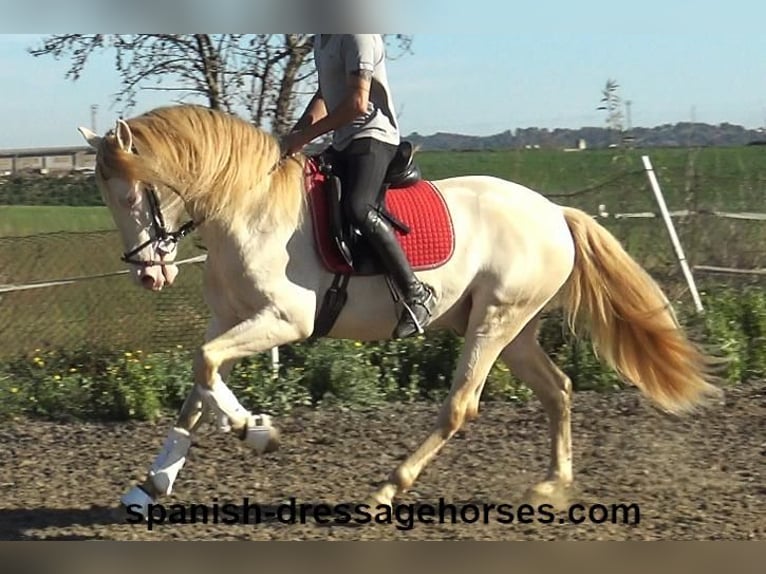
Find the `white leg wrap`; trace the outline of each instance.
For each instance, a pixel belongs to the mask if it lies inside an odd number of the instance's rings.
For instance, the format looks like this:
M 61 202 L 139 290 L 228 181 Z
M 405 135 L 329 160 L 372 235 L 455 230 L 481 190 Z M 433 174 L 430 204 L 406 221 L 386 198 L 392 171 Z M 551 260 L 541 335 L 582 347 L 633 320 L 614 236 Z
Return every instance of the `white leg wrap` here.
M 191 445 L 191 439 L 188 431 L 177 427 L 171 429 L 162 448 L 150 468 L 149 476 L 157 492 L 166 495 L 170 494 L 175 480 L 186 460 L 186 456 Z
M 120 500 L 122 504 L 126 508 L 140 512 L 145 519 L 149 513 L 149 506 L 155 502 L 149 494 L 141 488 L 136 486 L 122 496 Z
M 221 432 L 228 433 L 231 429 L 228 417 L 215 408 L 205 399 L 203 412 L 204 422 L 211 425 Z
M 231 431 L 231 426 L 228 418 L 224 413 L 219 413 L 214 417 L 216 420 L 216 425 L 220 432 L 227 433 Z
M 219 376 L 211 389 L 200 389 L 200 394 L 207 404 L 219 414 L 219 426 L 225 428 L 231 422 L 238 422 L 239 426 L 246 423 L 250 413 L 241 405 L 236 397 Z M 222 422 L 227 418 L 229 422 Z
M 246 445 L 256 451 L 257 454 L 262 454 L 266 452 L 270 452 L 277 449 L 279 444 L 279 434 L 276 428 L 272 425 L 270 416 L 263 414 L 258 415 L 251 415 L 248 420 L 244 441 Z

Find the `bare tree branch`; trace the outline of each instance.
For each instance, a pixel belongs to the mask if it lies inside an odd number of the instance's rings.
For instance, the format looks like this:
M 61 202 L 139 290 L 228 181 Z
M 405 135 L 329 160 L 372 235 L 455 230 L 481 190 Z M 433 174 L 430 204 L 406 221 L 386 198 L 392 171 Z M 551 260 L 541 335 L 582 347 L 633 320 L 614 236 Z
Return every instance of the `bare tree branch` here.
M 79 80 L 87 64 L 93 57 L 111 54 L 121 81 L 121 88 L 114 101 L 132 109 L 141 90 L 184 92 L 190 97 L 201 100 L 210 107 L 233 113 L 242 112 L 258 127 L 269 127 L 276 133 L 282 133 L 294 123 L 298 99 L 314 90 L 316 79 L 313 64 L 313 36 L 305 34 L 188 34 L 184 35 L 162 34 L 61 34 L 45 37 L 41 46 L 28 50 L 35 57 L 50 56 L 58 60 L 69 59 L 70 65 L 64 77 L 75 81 Z M 385 35 L 387 46 L 396 48 L 392 59 L 411 52 L 412 37 L 405 35 Z

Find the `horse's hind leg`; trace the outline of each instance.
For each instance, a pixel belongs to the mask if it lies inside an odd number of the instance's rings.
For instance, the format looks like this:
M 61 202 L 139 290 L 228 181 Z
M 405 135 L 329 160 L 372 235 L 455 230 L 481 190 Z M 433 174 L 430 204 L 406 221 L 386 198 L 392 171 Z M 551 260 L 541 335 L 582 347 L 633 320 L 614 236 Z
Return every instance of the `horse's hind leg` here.
M 570 408 L 571 407 L 572 387 L 570 379 L 556 366 L 541 347 L 537 339 L 537 326 L 540 318 L 535 318 L 510 345 L 502 351 L 501 357 L 514 375 L 531 388 L 544 407 L 548 418 L 551 447 L 551 458 L 547 477 L 544 481 L 533 486 L 527 493 L 528 497 L 553 502 L 561 500 L 573 480 Z
M 494 305 L 478 307 L 474 304 L 465 338 L 465 345 L 462 351 L 449 393 L 440 411 L 436 424 L 431 433 L 416 451 L 397 467 L 383 486 L 372 495 L 370 501 L 372 505 L 390 505 L 396 495 L 410 488 L 420 473 L 453 435 L 459 430 L 466 420 L 477 413 L 475 402 L 476 393 L 482 387 L 491 368 L 500 353 L 518 333 L 537 311 L 526 306 Z

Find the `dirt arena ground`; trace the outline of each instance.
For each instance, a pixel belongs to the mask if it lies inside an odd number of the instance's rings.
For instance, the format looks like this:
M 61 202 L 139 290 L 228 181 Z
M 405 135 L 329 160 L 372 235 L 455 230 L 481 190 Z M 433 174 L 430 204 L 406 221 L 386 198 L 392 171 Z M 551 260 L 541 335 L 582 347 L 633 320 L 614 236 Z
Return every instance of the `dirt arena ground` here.
M 538 539 L 766 539 L 766 381 L 728 390 L 724 402 L 685 420 L 663 416 L 634 391 L 606 395 L 576 394 L 573 423 L 576 488 L 569 502 L 639 504 L 639 524 L 573 524 L 559 517 L 551 524 L 502 524 L 490 508 L 490 523 L 426 524 L 416 522 L 411 530 L 399 529 L 395 524 L 324 525 L 309 518 L 305 524 L 287 524 L 273 519 L 260 524 L 162 524 L 151 529 L 115 516 L 114 505 L 123 491 L 142 477 L 167 433 L 167 424 L 58 424 L 18 421 L 0 425 L 0 539 L 355 539 L 478 539 L 501 540 Z M 374 410 L 304 410 L 277 421 L 282 433 L 282 449 L 258 459 L 233 437 L 206 429 L 197 439 L 172 496 L 161 501 L 168 505 L 242 503 L 244 498 L 274 509 L 294 496 L 299 503 L 330 504 L 361 500 L 426 434 L 435 417 L 436 405 L 396 405 Z M 526 488 L 544 475 L 548 457 L 545 417 L 537 402 L 526 404 L 484 404 L 480 418 L 452 440 L 400 503 L 437 506 L 440 497 L 453 505 L 513 505 L 514 515 Z

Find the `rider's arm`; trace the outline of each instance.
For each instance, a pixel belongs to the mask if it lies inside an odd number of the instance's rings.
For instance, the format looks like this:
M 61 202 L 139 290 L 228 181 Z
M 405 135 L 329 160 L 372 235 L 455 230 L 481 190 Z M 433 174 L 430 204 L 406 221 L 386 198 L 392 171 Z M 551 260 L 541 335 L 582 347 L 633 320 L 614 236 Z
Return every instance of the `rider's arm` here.
M 320 90 L 318 89 L 307 105 L 305 111 L 292 129 L 293 132 L 302 130 L 314 124 L 326 116 L 327 116 L 327 111 L 325 103 Z
M 372 75 L 371 71 L 363 69 L 351 72 L 347 79 L 347 95 L 339 106 L 331 112 L 303 129 L 293 133 L 299 138 L 301 146 L 309 143 L 320 136 L 350 123 L 355 119 L 367 113 Z

